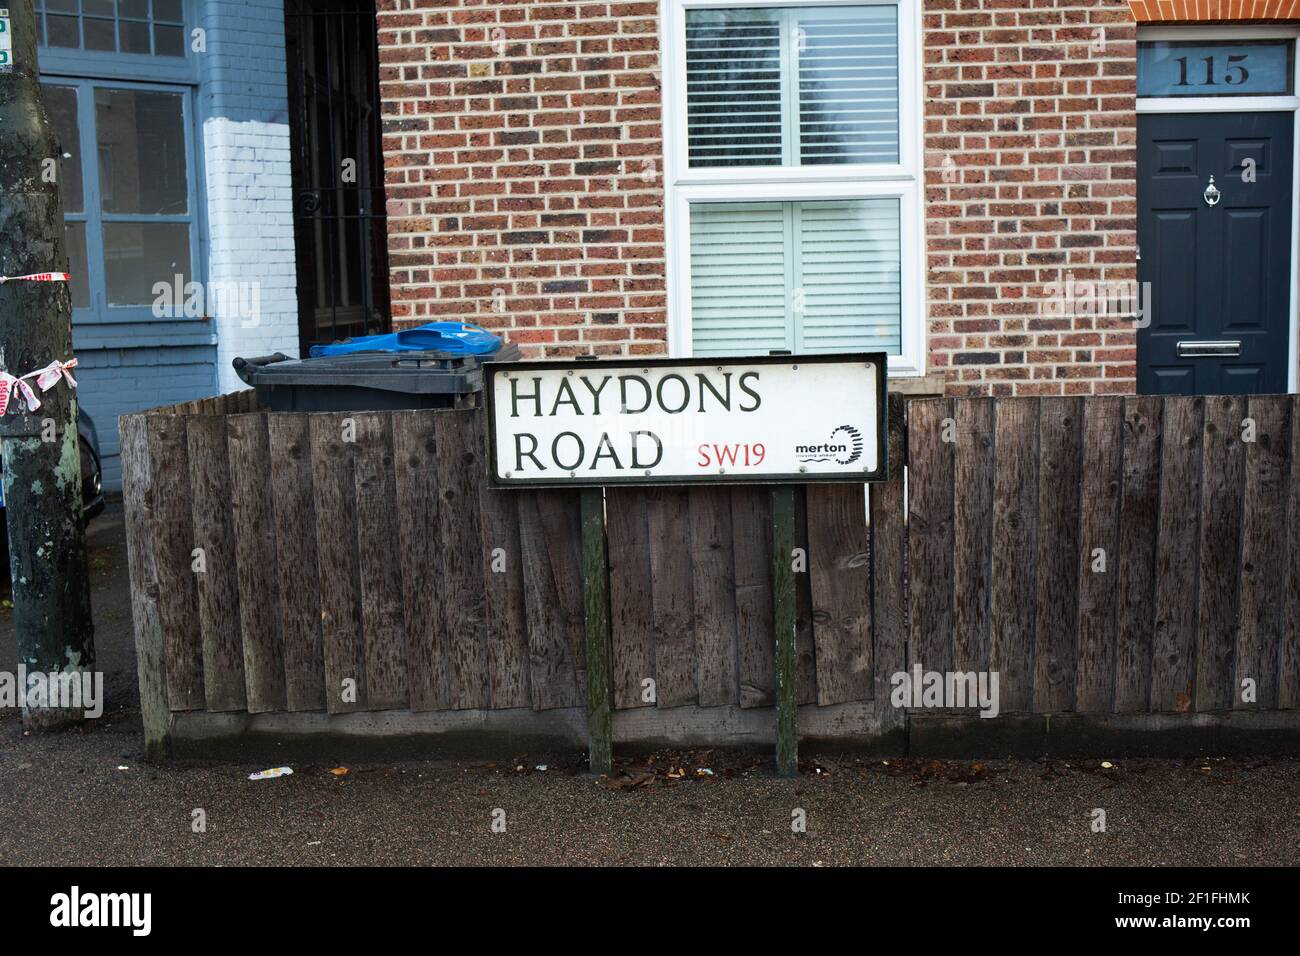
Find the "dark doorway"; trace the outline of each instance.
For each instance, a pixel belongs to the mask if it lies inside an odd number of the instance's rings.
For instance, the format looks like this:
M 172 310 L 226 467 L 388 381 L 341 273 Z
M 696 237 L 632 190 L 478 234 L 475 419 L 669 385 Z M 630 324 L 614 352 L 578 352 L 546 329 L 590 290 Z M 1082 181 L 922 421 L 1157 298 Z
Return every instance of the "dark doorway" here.
M 1225 112 L 1221 113 L 1144 114 L 1138 116 L 1138 279 L 1150 283 L 1149 326 L 1138 330 L 1138 392 L 1162 394 L 1286 393 L 1289 361 L 1293 140 L 1292 112 Z
M 310 346 L 353 336 L 385 332 L 391 328 L 375 14 L 374 3 L 351 0 L 285 0 L 285 20 L 300 345 L 304 355 Z

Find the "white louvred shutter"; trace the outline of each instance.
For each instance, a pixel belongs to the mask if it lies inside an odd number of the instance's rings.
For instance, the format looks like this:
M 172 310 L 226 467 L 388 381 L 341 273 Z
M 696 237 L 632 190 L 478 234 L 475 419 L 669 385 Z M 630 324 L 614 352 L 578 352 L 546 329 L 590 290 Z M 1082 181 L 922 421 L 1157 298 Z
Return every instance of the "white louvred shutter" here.
M 690 238 L 691 300 L 693 353 L 699 356 L 767 353 L 771 350 L 790 348 L 789 290 L 791 286 L 788 203 L 700 203 L 690 207 Z
M 797 86 L 798 165 L 899 163 L 898 36 L 896 7 L 879 7 L 837 11 L 824 9 L 791 12 L 796 16 Z
M 897 198 L 852 201 L 796 203 L 794 212 L 797 253 L 794 282 L 798 305 L 796 350 L 805 352 L 882 351 L 897 355 L 901 348 L 901 274 L 900 207 Z
M 690 167 L 780 165 L 783 159 L 782 36 L 781 11 L 759 9 L 738 11 L 688 10 L 686 31 L 687 131 Z

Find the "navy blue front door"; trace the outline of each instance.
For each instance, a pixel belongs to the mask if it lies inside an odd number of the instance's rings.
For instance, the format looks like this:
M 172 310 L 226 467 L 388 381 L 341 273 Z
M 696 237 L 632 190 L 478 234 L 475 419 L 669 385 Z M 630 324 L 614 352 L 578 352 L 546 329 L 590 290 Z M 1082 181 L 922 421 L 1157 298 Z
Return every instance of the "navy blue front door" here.
M 1137 162 L 1139 281 L 1145 284 L 1148 325 L 1138 331 L 1138 392 L 1161 394 L 1233 394 L 1286 392 L 1289 357 L 1293 141 L 1293 114 L 1288 112 L 1139 114 Z

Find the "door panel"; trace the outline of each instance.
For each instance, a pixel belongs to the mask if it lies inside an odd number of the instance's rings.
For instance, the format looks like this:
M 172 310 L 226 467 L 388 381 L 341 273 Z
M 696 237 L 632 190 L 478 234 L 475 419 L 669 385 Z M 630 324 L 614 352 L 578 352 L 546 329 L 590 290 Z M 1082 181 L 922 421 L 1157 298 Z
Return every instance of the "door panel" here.
M 1293 114 L 1289 112 L 1145 114 L 1138 116 L 1138 278 L 1148 290 L 1149 327 L 1138 330 L 1138 392 L 1162 394 L 1285 392 L 1289 357 Z M 1190 355 L 1206 342 L 1221 342 L 1231 354 Z M 1211 177 L 1220 197 L 1212 206 L 1205 198 Z
M 1265 331 L 1263 324 L 1267 311 L 1266 291 L 1270 211 L 1266 209 L 1237 209 L 1224 211 L 1225 228 L 1224 281 L 1231 287 L 1231 294 L 1225 298 L 1225 329 L 1231 329 L 1234 334 L 1247 331 L 1256 332 Z

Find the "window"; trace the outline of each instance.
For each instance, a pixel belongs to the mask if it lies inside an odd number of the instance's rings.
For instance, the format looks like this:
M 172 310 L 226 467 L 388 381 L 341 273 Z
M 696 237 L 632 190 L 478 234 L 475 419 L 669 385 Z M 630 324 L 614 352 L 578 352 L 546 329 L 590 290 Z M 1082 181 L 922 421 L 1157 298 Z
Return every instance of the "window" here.
M 113 53 L 123 53 L 182 58 L 186 56 L 183 0 L 35 0 L 38 17 L 38 42 L 49 47 Z
M 899 204 L 897 198 L 844 201 L 730 203 L 700 203 L 691 210 L 691 301 L 695 355 L 704 356 L 787 349 L 797 352 L 872 351 L 900 352 Z
M 155 282 L 183 287 L 191 279 L 196 233 L 188 128 L 188 94 L 184 90 L 85 80 L 50 80 L 43 85 L 43 97 L 62 152 L 59 176 L 63 194 L 74 310 L 88 310 L 75 318 L 79 321 L 136 321 L 154 318 Z
M 690 166 L 801 165 L 898 162 L 898 72 L 897 9 L 892 6 L 843 8 L 825 7 L 735 10 L 686 10 L 686 75 Z
M 921 372 L 919 111 L 915 76 L 917 27 L 914 0 L 871 3 L 823 1 L 756 7 L 716 0 L 670 0 L 666 29 L 673 41 L 666 56 L 669 217 L 670 351 L 683 355 L 730 355 L 784 349 L 799 352 L 887 351 L 894 374 Z
M 1137 95 L 1171 97 L 1206 96 L 1286 95 L 1293 93 L 1294 45 L 1286 39 L 1242 40 L 1233 41 L 1144 41 L 1137 44 Z

